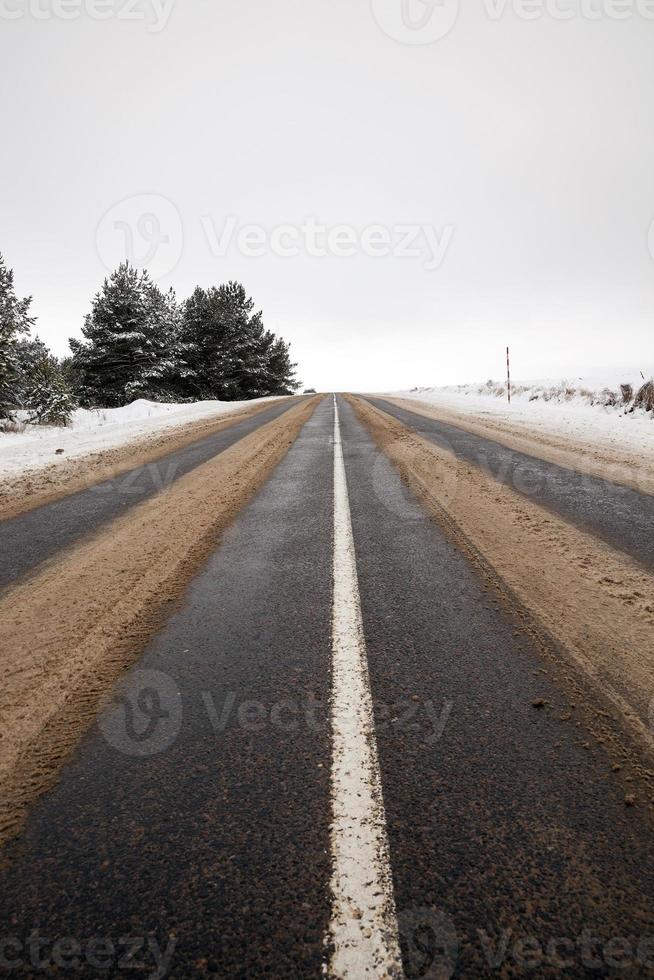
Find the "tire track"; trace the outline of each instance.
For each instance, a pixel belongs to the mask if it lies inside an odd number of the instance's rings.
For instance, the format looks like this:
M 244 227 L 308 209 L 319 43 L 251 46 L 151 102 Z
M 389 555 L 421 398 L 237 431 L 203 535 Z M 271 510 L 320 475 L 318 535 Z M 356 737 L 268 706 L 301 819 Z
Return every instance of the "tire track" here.
M 292 400 L 284 400 L 271 406 L 264 406 L 229 424 L 229 419 L 211 423 L 208 434 L 198 439 L 199 428 L 184 432 L 175 438 L 159 439 L 147 450 L 124 447 L 114 457 L 114 473 L 106 480 L 106 465 L 81 469 L 88 488 L 70 494 L 71 484 L 64 480 L 57 492 L 60 498 L 38 507 L 32 506 L 40 499 L 38 493 L 31 493 L 24 499 L 27 512 L 0 523 L 0 588 L 7 586 L 72 544 L 142 501 L 164 492 L 183 476 L 268 422 L 281 416 L 293 404 Z M 102 473 L 103 481 L 97 482 Z
M 0 742 L 0 842 L 16 831 L 29 803 L 53 782 L 60 765 L 94 716 L 101 698 L 120 672 L 140 654 L 149 636 L 156 631 L 240 509 L 252 497 L 286 453 L 321 400 L 319 396 L 299 404 L 179 480 L 163 495 L 132 508 L 129 513 L 62 555 L 57 561 L 0 597 L 0 646 L 4 651 L 5 679 L 0 695 L 0 724 L 3 736 Z
M 643 793 L 652 801 L 651 771 L 654 767 L 654 736 L 652 732 L 652 706 L 654 702 L 654 576 L 628 557 L 549 512 L 530 499 L 497 482 L 492 476 L 415 434 L 397 420 L 360 398 L 350 399 L 357 415 L 433 516 L 494 589 L 498 584 L 505 603 L 517 611 L 518 621 L 535 635 L 552 665 L 561 672 L 565 683 L 583 691 L 584 700 L 591 709 L 592 729 L 598 738 L 614 744 L 618 765 L 629 759 L 644 780 Z

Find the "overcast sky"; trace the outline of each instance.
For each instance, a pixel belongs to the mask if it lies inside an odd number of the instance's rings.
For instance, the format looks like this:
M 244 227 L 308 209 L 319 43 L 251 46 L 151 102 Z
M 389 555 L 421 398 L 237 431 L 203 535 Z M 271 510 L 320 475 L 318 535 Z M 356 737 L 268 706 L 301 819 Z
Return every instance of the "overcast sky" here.
M 0 60 L 3 82 L 0 250 L 15 273 L 18 292 L 33 294 L 39 334 L 58 354 L 65 352 L 107 271 L 123 257 L 149 266 L 161 285 L 184 297 L 195 287 L 238 278 L 263 310 L 267 326 L 291 341 L 301 380 L 320 389 L 383 390 L 502 377 L 504 345 L 511 343 L 516 379 L 654 368 L 654 30 L 654 0 L 542 0 L 450 0 L 158 0 L 0 0 Z

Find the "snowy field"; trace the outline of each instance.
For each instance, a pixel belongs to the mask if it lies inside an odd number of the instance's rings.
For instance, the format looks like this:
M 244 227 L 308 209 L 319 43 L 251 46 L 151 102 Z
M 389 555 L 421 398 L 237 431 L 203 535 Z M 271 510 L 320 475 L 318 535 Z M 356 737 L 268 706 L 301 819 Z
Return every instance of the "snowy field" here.
M 71 425 L 67 427 L 28 426 L 21 432 L 0 433 L 0 477 L 7 477 L 54 463 L 60 459 L 69 460 L 107 449 L 112 449 L 148 436 L 204 419 L 230 415 L 241 409 L 276 400 L 274 397 L 247 401 L 206 401 L 180 404 L 158 403 L 140 399 L 122 408 L 90 410 L 78 409 L 74 413 Z
M 506 383 L 492 382 L 443 387 L 419 388 L 392 393 L 394 397 L 414 399 L 448 412 L 492 422 L 518 433 L 530 431 L 590 448 L 602 446 L 638 456 L 654 458 L 654 415 L 639 409 L 630 410 L 632 402 L 623 402 L 622 384 L 630 384 L 634 395 L 643 382 L 639 373 L 614 375 L 607 372 L 605 376 L 519 382 L 512 382 L 512 404 L 507 404 Z

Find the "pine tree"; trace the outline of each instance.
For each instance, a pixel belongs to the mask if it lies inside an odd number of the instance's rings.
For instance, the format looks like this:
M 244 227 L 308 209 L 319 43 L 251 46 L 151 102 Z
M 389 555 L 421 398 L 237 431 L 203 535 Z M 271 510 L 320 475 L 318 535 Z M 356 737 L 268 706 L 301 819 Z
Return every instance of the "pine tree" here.
M 71 354 L 60 359 L 59 363 L 62 374 L 67 386 L 72 393 L 76 395 L 82 389 L 82 378 Z
M 267 368 L 267 394 L 274 395 L 290 395 L 296 392 L 302 384 L 295 379 L 296 363 L 291 362 L 290 355 L 290 346 L 281 338 L 275 338 L 269 353 Z
M 28 408 L 33 387 L 33 380 L 36 376 L 39 364 L 48 354 L 48 350 L 38 336 L 34 338 L 28 337 L 22 337 L 17 340 L 15 346 L 15 353 L 16 375 L 13 388 L 13 396 L 17 408 L 24 409 Z
M 198 286 L 183 307 L 182 341 L 184 362 L 189 367 L 186 381 L 188 393 L 198 399 L 232 400 L 239 397 L 234 378 L 236 316 L 228 314 L 229 303 L 225 294 L 225 287 L 204 289 Z
M 140 397 L 156 398 L 162 395 L 161 378 L 172 370 L 169 359 L 170 323 L 176 304 L 173 293 L 164 294 L 154 285 L 145 271 L 141 272 L 125 262 L 104 282 L 103 288 L 95 297 L 82 329 L 85 341 L 69 340 L 73 356 L 72 371 L 78 376 L 79 395 L 84 404 L 118 407 Z
M 144 372 L 141 382 L 142 397 L 161 400 L 179 400 L 185 398 L 185 381 L 191 372 L 184 360 L 182 332 L 182 312 L 173 289 L 164 294 L 156 285 L 151 283 L 145 290 L 146 302 L 146 333 L 150 341 L 150 348 L 153 359 Z
M 66 380 L 60 364 L 40 339 L 37 337 L 33 339 L 21 339 L 17 344 L 18 381 L 16 388 L 16 399 L 19 407 L 28 411 L 26 422 L 34 424 L 57 425 L 63 426 L 68 425 L 75 407 L 75 401 Z
M 84 341 L 71 339 L 72 358 L 65 362 L 65 375 L 83 405 L 119 406 L 140 397 L 156 400 L 247 399 L 273 394 L 288 394 L 298 388 L 286 343 L 264 328 L 262 316 L 241 284 L 232 282 L 205 290 L 199 286 L 180 307 L 172 290 L 165 294 L 146 275 L 124 262 L 104 283 L 103 288 L 95 297 L 83 328 Z
M 182 340 L 182 357 L 187 368 L 186 389 L 190 395 L 200 399 L 213 398 L 223 400 L 249 399 L 277 393 L 289 393 L 299 387 L 293 380 L 295 366 L 290 363 L 287 346 L 264 328 L 261 311 L 254 312 L 254 303 L 240 283 L 232 282 L 205 290 L 198 286 L 183 306 Z
M 12 270 L 7 268 L 0 253 L 0 420 L 12 420 L 13 410 L 18 407 L 17 392 L 19 381 L 19 367 L 17 357 L 17 344 L 21 334 L 28 333 L 35 320 L 28 315 L 31 302 L 31 296 L 20 300 L 16 297 L 14 286 L 14 275 Z

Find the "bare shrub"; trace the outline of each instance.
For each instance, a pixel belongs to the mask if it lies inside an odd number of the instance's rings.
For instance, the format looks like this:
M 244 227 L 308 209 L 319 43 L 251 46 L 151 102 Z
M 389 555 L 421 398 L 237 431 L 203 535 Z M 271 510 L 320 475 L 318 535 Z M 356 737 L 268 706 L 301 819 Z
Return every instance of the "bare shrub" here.
M 634 402 L 634 407 L 642 409 L 646 411 L 654 411 L 654 380 L 650 380 L 643 384 L 637 393 Z
M 0 432 L 4 433 L 19 434 L 25 431 L 26 427 L 24 422 L 13 419 L 6 418 L 1 420 L 0 421 Z
M 606 407 L 615 407 L 618 403 L 618 397 L 617 393 L 608 388 L 604 388 L 601 393 L 600 398 L 600 403 Z

